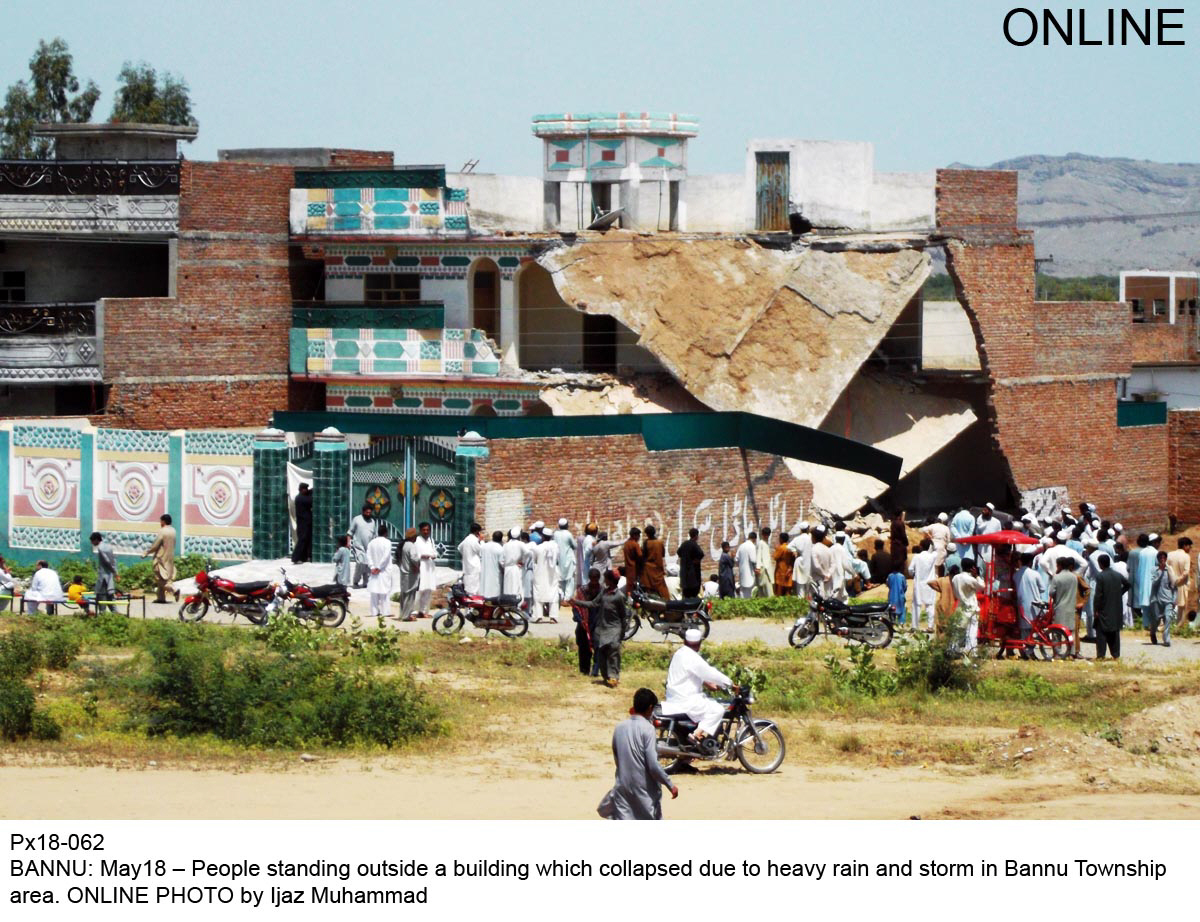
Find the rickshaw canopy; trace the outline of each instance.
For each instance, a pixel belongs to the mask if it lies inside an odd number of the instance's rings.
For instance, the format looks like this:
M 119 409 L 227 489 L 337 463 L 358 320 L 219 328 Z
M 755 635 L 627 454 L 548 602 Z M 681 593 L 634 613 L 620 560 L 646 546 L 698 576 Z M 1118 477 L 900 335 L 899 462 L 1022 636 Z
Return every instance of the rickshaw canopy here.
M 1019 545 L 1033 545 L 1039 543 L 1039 538 L 1012 530 L 1002 530 L 991 534 L 976 535 L 953 539 L 955 544 Z

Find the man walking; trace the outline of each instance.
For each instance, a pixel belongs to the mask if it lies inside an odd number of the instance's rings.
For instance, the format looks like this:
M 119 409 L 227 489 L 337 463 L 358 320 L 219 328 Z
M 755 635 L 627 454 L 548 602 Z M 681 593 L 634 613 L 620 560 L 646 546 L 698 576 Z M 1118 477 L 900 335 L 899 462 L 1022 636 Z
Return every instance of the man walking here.
M 366 549 L 369 544 L 377 535 L 377 523 L 373 517 L 373 508 L 368 504 L 363 504 L 360 515 L 354 517 L 347 532 L 351 540 L 350 550 L 355 566 L 352 588 L 360 588 L 366 585 L 368 575 L 368 567 L 366 561 Z
M 167 513 L 160 517 L 160 531 L 152 544 L 142 555 L 143 557 L 154 556 L 154 575 L 156 586 L 156 603 L 166 603 L 165 594 L 168 586 L 172 583 L 175 577 L 175 568 L 174 559 L 177 534 L 172 524 L 172 517 Z M 179 598 L 179 592 L 172 587 L 171 590 L 177 602 Z
M 604 800 L 609 809 L 602 814 L 620 820 L 658 820 L 662 819 L 661 798 L 661 787 L 666 787 L 674 800 L 678 795 L 678 790 L 658 761 L 656 734 L 652 724 L 653 712 L 658 702 L 657 696 L 649 689 L 641 688 L 635 693 L 629 718 L 618 725 L 613 734 L 612 747 L 616 770 L 615 785 Z

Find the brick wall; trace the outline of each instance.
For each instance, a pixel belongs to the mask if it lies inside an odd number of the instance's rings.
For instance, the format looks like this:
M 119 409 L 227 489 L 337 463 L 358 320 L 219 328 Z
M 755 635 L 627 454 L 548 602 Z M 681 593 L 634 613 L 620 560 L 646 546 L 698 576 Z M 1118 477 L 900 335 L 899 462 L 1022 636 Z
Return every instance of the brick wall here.
M 1168 451 L 1169 477 L 1169 508 L 1183 526 L 1200 522 L 1200 410 L 1171 410 L 1168 414 L 1169 447 Z
M 394 166 L 394 156 L 392 151 L 372 151 L 352 149 L 330 149 L 330 167 L 390 168 Z
M 1167 426 L 1116 427 L 1116 381 L 1130 371 L 1133 336 L 1127 305 L 1114 302 L 1034 302 L 1033 241 L 1016 228 L 1016 174 L 993 171 L 938 171 L 938 228 L 953 238 L 946 248 L 947 265 L 973 326 L 991 391 L 986 418 L 995 446 L 1004 457 L 1015 491 L 1065 485 L 1073 501 L 1095 501 L 1103 515 L 1118 518 L 1127 526 L 1163 528 L 1168 512 Z
M 1018 179 L 1016 171 L 962 170 L 938 170 L 936 178 L 936 207 L 939 228 L 984 227 L 1015 229 L 1017 224 L 1017 189 Z
M 701 546 L 718 552 L 721 539 L 737 540 L 747 529 L 769 524 L 777 530 L 791 528 L 811 513 L 812 487 L 807 481 L 797 481 L 779 457 L 748 451 L 745 463 L 739 450 L 727 449 L 648 452 L 639 436 L 609 436 L 589 438 L 494 440 L 489 443 L 490 456 L 477 462 L 475 516 L 487 531 L 504 530 L 540 519 L 552 525 L 563 515 L 575 524 L 594 521 L 612 537 L 626 538 L 629 527 L 654 523 L 672 551 L 691 526 L 702 529 Z
M 1177 323 L 1173 325 L 1166 323 L 1130 323 L 1132 361 L 1136 363 L 1155 364 L 1166 362 L 1188 362 L 1197 360 L 1197 317 L 1184 315 L 1177 318 Z M 1130 315 L 1128 305 L 1122 303 L 1127 319 Z

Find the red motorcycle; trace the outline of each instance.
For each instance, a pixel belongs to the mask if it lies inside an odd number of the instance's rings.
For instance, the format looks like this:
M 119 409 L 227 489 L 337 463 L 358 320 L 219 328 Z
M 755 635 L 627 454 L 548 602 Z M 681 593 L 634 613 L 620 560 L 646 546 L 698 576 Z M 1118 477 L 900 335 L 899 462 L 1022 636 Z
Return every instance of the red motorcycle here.
M 246 617 L 252 624 L 261 625 L 266 623 L 269 607 L 275 599 L 275 584 L 270 581 L 257 581 L 240 583 L 211 573 L 206 570 L 195 574 L 196 593 L 186 597 L 179 611 L 180 621 L 197 622 L 204 618 L 211 604 L 219 611 L 227 612 L 235 617 L 240 614 Z
M 346 618 L 351 593 L 346 586 L 336 583 L 315 586 L 294 582 L 289 579 L 285 570 L 281 568 L 283 582 L 275 589 L 280 606 L 290 601 L 289 612 L 297 618 L 317 620 L 321 626 L 333 628 L 340 626 Z
M 470 621 L 473 625 L 486 631 L 497 630 L 508 637 L 520 637 L 528 631 L 530 621 L 520 609 L 522 599 L 517 596 L 502 595 L 492 599 L 485 599 L 480 596 L 467 594 L 460 582 L 452 586 L 449 598 L 449 607 L 434 614 L 431 626 L 434 632 L 447 636 L 455 634 L 463 628 L 466 621 Z

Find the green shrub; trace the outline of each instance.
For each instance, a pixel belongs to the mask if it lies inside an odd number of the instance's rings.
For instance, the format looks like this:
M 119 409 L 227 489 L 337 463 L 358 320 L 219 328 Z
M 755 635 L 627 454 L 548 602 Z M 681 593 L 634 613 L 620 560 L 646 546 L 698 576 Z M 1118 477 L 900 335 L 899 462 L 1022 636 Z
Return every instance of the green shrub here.
M 35 740 L 52 741 L 61 739 L 62 729 L 58 722 L 50 715 L 40 710 L 34 710 L 32 718 L 30 733 Z
M 82 648 L 82 641 L 78 633 L 67 624 L 61 624 L 50 630 L 43 632 L 41 637 L 40 664 L 46 668 L 59 670 L 68 668 L 78 656 Z
M 973 691 L 979 683 L 982 662 L 987 655 L 983 648 L 977 648 L 973 655 L 965 656 L 943 638 L 919 633 L 903 637 L 896 647 L 897 678 L 899 686 L 936 693 L 944 689 L 963 691 Z M 954 637 L 956 624 L 952 623 L 946 635 Z
M 730 598 L 714 600 L 712 618 L 718 620 L 737 618 L 796 618 L 808 613 L 808 600 L 798 596 L 776 596 L 769 598 Z
M 825 658 L 825 665 L 835 685 L 841 689 L 872 697 L 891 695 L 897 691 L 898 681 L 896 674 L 878 669 L 874 662 L 874 648 L 861 644 L 852 644 L 848 647 L 851 664 L 849 668 L 841 662 L 835 653 L 829 653 Z
M 0 737 L 12 741 L 26 737 L 31 733 L 33 727 L 34 705 L 34 696 L 32 690 L 21 680 L 5 676 L 0 678 Z
M 38 635 L 31 629 L 20 629 L 0 634 L 0 678 L 21 680 L 33 674 L 41 663 L 42 653 Z

